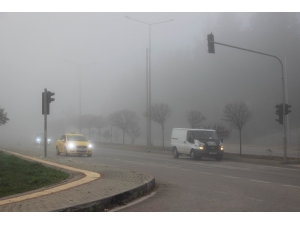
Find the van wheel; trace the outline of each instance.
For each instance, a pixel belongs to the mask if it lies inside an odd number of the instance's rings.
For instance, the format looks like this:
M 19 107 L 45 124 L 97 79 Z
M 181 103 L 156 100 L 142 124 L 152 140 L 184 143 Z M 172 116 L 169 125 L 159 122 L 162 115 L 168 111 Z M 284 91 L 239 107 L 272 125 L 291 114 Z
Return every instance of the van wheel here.
M 174 158 L 178 158 L 179 156 L 176 146 L 173 150 L 173 156 Z
M 56 147 L 57 155 L 60 155 L 60 153 L 57 146 Z
M 190 157 L 193 159 L 196 159 L 196 156 L 194 150 L 192 149 L 190 153 Z
M 221 161 L 222 160 L 222 156 L 220 156 L 216 157 L 217 162 L 218 161 Z

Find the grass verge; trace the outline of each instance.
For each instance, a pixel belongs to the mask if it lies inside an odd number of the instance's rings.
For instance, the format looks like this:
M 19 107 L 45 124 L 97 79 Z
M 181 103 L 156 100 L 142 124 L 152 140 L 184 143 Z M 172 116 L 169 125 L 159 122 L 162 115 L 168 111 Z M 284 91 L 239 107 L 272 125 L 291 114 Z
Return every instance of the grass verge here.
M 57 183 L 66 179 L 70 176 L 68 173 L 57 170 L 53 168 L 47 167 L 39 163 L 35 162 L 31 162 L 17 157 L 13 155 L 7 154 L 1 151 L 0 152 L 0 198 L 11 195 L 22 193 L 40 188 Z

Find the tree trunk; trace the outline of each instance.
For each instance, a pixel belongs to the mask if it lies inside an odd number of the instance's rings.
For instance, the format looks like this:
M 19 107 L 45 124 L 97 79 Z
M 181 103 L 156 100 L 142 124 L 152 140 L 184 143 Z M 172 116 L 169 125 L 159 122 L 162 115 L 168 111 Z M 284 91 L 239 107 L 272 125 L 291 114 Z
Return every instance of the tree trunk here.
M 123 128 L 123 130 L 123 146 L 124 144 L 124 134 L 125 132 Z
M 162 124 L 162 141 L 163 151 L 164 149 L 164 126 Z
M 240 142 L 240 156 L 241 154 L 242 149 L 241 142 L 241 130 L 239 130 L 239 134 Z
M 99 142 L 100 144 L 100 139 L 101 135 L 100 128 L 98 128 L 99 130 Z

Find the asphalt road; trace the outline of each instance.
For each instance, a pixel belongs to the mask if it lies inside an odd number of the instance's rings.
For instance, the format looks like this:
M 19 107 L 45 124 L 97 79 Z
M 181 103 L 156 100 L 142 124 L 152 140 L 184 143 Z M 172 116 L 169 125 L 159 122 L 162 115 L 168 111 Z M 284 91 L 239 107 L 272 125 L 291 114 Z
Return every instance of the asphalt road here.
M 300 169 L 296 168 L 268 166 L 243 163 L 228 161 L 224 160 L 220 162 L 213 159 L 205 158 L 201 160 L 193 160 L 188 157 L 182 157 L 175 159 L 170 155 L 115 149 L 100 148 L 94 149 L 92 157 L 64 156 L 65 155 L 56 156 L 54 146 L 50 146 L 47 152 L 48 156 L 55 157 L 66 157 L 74 161 L 78 160 L 88 163 L 95 164 L 99 163 L 117 167 L 124 169 L 154 175 L 157 187 L 154 195 L 141 202 L 119 210 L 125 212 L 245 212 L 249 211 L 256 212 L 289 212 L 300 211 Z M 39 146 L 29 148 L 38 152 L 43 156 L 43 147 Z
M 94 151 L 93 157 L 89 161 L 93 163 L 100 163 L 118 167 L 124 169 L 150 174 L 155 177 L 157 186 L 156 194 L 142 202 L 132 206 L 119 210 L 126 212 L 148 211 L 155 212 L 173 212 L 177 211 L 184 212 L 199 212 L 203 211 L 208 212 L 222 211 L 231 212 L 244 212 L 249 211 L 258 212 L 285 211 L 289 212 L 300 211 L 300 169 L 258 165 L 226 161 L 219 162 L 208 158 L 200 160 L 193 160 L 187 157 L 182 157 L 175 159 L 170 155 L 155 154 L 151 153 L 112 149 L 101 148 Z

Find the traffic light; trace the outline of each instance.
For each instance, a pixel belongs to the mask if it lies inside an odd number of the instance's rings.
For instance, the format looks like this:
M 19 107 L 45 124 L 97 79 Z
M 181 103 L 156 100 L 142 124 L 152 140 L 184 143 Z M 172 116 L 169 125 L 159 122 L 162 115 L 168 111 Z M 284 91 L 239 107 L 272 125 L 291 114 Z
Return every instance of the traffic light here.
M 290 107 L 291 109 L 291 105 L 285 104 L 285 115 L 286 115 L 291 112 Z
M 281 105 L 277 105 L 275 106 L 276 108 L 277 109 L 275 114 L 279 116 L 279 117 L 280 118 L 275 120 L 279 122 L 279 124 L 283 124 L 283 104 L 279 104 Z
M 52 98 L 52 96 L 56 94 L 49 91 L 47 91 L 47 113 L 49 116 L 50 112 L 50 103 L 56 99 Z
M 211 53 L 215 53 L 214 39 L 214 35 L 212 33 L 207 35 L 208 45 L 208 52 Z
M 49 91 L 46 92 L 43 92 L 42 95 L 42 114 L 44 115 L 46 111 L 47 115 L 51 114 L 50 113 L 50 103 L 56 99 L 52 98 L 53 94 L 54 95 L 56 94 Z M 44 99 L 46 99 L 46 109 L 43 108 L 45 108 L 44 105 Z M 46 98 L 45 96 L 46 93 Z

